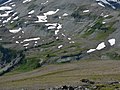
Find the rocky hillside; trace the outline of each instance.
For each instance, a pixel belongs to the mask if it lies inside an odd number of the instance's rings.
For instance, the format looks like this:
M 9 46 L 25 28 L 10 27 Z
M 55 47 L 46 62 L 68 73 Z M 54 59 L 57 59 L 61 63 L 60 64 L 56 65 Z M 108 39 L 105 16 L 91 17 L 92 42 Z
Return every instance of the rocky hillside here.
M 69 62 L 82 59 L 104 59 L 102 60 L 112 59 L 119 60 L 120 58 L 120 49 L 119 51 L 120 45 L 120 27 L 119 29 L 120 23 L 120 2 L 117 0 L 61 0 L 9 0 L 6 2 L 1 4 L 0 7 L 0 43 L 2 47 L 14 50 L 18 51 L 16 52 L 22 51 L 25 56 L 25 57 L 20 63 L 17 68 L 19 70 L 25 71 L 34 69 L 40 66 L 45 65 L 51 63 L 60 63 Z M 1 62 L 1 67 L 3 67 L 3 63 L 7 62 L 3 62 L 4 60 Z

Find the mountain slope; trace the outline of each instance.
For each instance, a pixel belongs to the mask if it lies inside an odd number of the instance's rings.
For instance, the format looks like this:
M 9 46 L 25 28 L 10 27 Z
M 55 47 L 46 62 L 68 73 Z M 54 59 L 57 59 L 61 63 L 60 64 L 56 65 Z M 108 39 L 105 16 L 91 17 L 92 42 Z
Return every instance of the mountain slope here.
M 120 71 L 119 73 L 120 66 L 119 68 L 120 61 L 106 60 L 108 61 L 92 60 L 81 60 L 83 61 L 78 61 L 73 63 L 59 64 L 55 64 L 44 66 L 40 68 L 29 72 L 17 74 L 15 74 L 15 72 L 8 75 L 8 74 L 4 76 L 0 77 L 0 89 L 3 90 L 22 90 L 20 89 L 35 90 L 54 90 L 54 88 L 57 88 L 64 86 L 64 85 L 78 87 L 82 86 L 82 85 L 91 90 L 90 86 L 96 90 L 114 90 L 120 88 L 120 84 L 118 84 L 120 81 Z M 96 83 L 94 84 L 90 84 L 90 85 L 86 83 L 81 83 L 83 82 L 79 81 L 83 79 L 91 80 Z M 95 89 L 95 86 L 100 88 L 96 89 Z M 47 89 L 50 88 L 52 89 Z M 80 90 L 82 89 L 77 89 Z M 55 89 L 57 90 L 59 89 Z
M 119 60 L 120 58 L 120 49 L 119 51 L 120 45 L 120 27 L 119 29 L 120 21 L 120 12 L 119 10 L 120 2 L 115 0 L 60 0 L 8 0 L 8 1 L 0 5 L 0 43 L 2 47 L 14 50 L 17 52 L 21 52 L 24 57 L 15 68 L 14 70 L 18 72 L 23 72 L 30 71 L 42 66 L 50 64 L 70 62 L 74 61 L 90 59 L 103 60 L 110 60 L 108 59 Z M 12 63 L 5 61 L 7 60 L 2 60 L 2 63 L 0 60 L 0 67 L 2 68 Z M 14 59 L 9 60 L 12 62 Z

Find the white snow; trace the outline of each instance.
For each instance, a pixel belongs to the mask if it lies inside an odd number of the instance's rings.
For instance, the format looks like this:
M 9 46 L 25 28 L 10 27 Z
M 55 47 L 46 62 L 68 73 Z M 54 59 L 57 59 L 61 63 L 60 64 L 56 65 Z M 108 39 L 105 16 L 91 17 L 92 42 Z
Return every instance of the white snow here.
M 107 0 L 95 0 L 101 2 L 102 2 L 102 3 L 110 5 L 109 1 L 108 3 Z
M 47 26 L 57 26 L 57 23 L 46 23 L 48 24 L 44 24 Z
M 68 40 L 71 40 L 71 38 L 68 38 Z
M 57 29 L 62 29 L 62 24 L 60 24 L 58 23 Z
M 36 44 L 39 42 L 35 41 L 35 45 Z
M 7 20 L 7 22 L 11 20 L 12 17 L 9 17 Z
M 44 5 L 48 3 L 48 0 L 46 2 L 42 3 L 40 3 Z
M 97 50 L 95 49 L 91 49 L 87 51 L 87 53 L 91 53 Z
M 63 36 L 65 37 L 66 36 L 63 32 L 62 35 Z
M 11 21 L 12 24 L 14 21 Z
M 55 29 L 57 27 L 51 26 L 49 26 L 48 29 Z
M 84 10 L 83 13 L 86 13 L 90 11 L 91 10 Z
M 59 39 L 59 37 L 56 37 L 56 39 Z
M 2 39 L 3 38 L 0 38 L 0 42 Z
M 20 43 L 18 42 L 20 41 L 16 41 L 16 44 Z
M 14 11 L 12 10 L 10 11 L 5 11 L 5 13 L 1 14 L 0 13 L 0 17 L 5 17 L 9 16 L 10 13 Z
M 106 18 L 110 15 L 105 15 L 104 18 Z
M 55 30 L 55 35 L 57 35 L 59 31 L 60 30 Z
M 21 36 L 17 37 L 19 38 L 23 37 Z
M 29 45 L 29 43 L 25 44 L 23 46 L 25 47 Z
M 23 3 L 26 3 L 31 1 L 33 0 L 24 0 Z
M 34 44 L 34 46 L 37 46 L 37 44 Z
M 12 2 L 10 3 L 8 4 L 11 5 L 12 5 L 16 2 Z
M 59 16 L 59 20 L 60 19 L 63 17 Z
M 102 14 L 101 12 L 100 16 L 104 16 L 103 12 Z
M 63 45 L 59 45 L 58 48 L 59 49 L 63 47 Z
M 59 10 L 58 8 L 56 11 L 49 11 L 43 14 L 46 16 L 51 15 L 52 15 L 56 14 Z
M 32 10 L 29 12 L 28 13 L 28 14 L 32 14 L 36 11 Z
M 15 20 L 19 19 L 19 17 L 17 16 L 14 18 L 12 19 Z
M 37 38 L 32 38 L 23 40 L 23 42 L 34 41 L 39 40 L 41 38 L 39 37 L 35 37 Z
M 31 18 L 33 16 L 29 15 L 28 17 Z
M 8 13 L 4 13 L 6 14 L 0 14 L 0 17 L 7 17 L 8 15 Z
M 7 18 L 7 20 L 4 20 L 3 23 L 6 23 L 10 21 L 12 17 L 8 17 L 10 18 Z
M 15 7 L 17 5 L 13 4 L 12 7 Z
M 35 21 L 35 23 L 43 22 L 47 22 L 47 16 L 37 16 L 38 20 L 39 21 Z
M 101 50 L 106 47 L 105 43 L 103 42 L 102 42 L 97 46 L 96 50 Z
M 108 42 L 109 42 L 111 46 L 115 45 L 116 40 L 113 38 L 114 39 L 109 39 Z
M 18 29 L 9 30 L 9 32 L 14 33 L 14 34 L 17 33 L 22 30 L 22 28 L 18 28 Z
M 23 23 L 27 24 L 29 22 L 27 21 Z
M 12 16 L 14 17 L 14 16 L 18 14 L 16 11 Z
M 65 16 L 64 17 L 69 15 L 66 13 L 65 13 L 61 16 Z
M 45 13 L 43 14 L 45 15 L 40 16 L 42 15 L 38 15 L 37 17 L 38 19 L 39 20 L 34 22 L 36 23 L 45 22 L 49 22 L 47 20 L 47 16 L 55 14 L 60 10 L 58 9 L 55 11 L 49 11 Z
M 103 21 L 102 24 L 106 24 L 107 23 Z
M 50 24 L 52 23 L 48 23 L 44 25 L 48 26 L 48 29 L 55 29 L 57 25 L 57 23 L 54 23 Z
M 105 5 L 104 5 L 100 2 L 98 2 L 98 6 L 99 5 L 103 7 L 105 7 Z
M 23 41 L 19 42 L 22 43 L 23 43 Z
M 21 32 L 24 34 L 24 31 Z
M 116 3 L 119 3 L 120 4 L 120 2 L 118 0 L 96 0 L 98 2 L 98 4 L 103 7 L 105 7 L 105 5 L 108 5 L 111 6 L 113 9 L 116 9 L 116 7 L 114 6 L 115 4 L 110 3 L 109 1 L 111 1 Z M 104 5 L 104 4 L 106 4 Z
M 70 41 L 69 43 L 76 43 L 74 41 Z
M 0 10 L 5 11 L 5 10 L 9 10 L 13 9 L 9 6 L 2 6 L 1 8 L 0 6 Z
M 46 26 L 49 26 L 48 29 L 55 29 L 57 27 L 58 30 L 62 28 L 62 25 L 58 23 L 53 23 L 52 25 L 51 23 L 45 24 Z M 57 26 L 58 25 L 58 26 Z
M 96 49 L 91 49 L 86 52 L 89 53 L 93 52 L 97 50 L 101 50 L 105 48 L 106 47 L 105 42 L 101 42 L 97 47 Z M 109 39 L 108 42 L 109 42 L 111 46 L 115 45 L 116 40 L 113 38 L 111 39 Z

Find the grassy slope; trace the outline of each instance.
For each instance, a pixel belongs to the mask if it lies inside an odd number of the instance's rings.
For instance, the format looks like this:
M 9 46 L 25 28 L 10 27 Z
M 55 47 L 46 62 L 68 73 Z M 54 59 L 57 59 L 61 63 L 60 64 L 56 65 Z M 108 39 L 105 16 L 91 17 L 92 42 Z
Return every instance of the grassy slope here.
M 107 60 L 107 61 L 89 60 L 85 60 L 87 61 L 80 61 L 71 63 L 61 64 L 53 65 L 43 66 L 43 67 L 33 71 L 25 73 L 9 75 L 7 75 L 0 77 L 0 86 L 1 90 L 3 87 L 4 89 L 8 87 L 10 88 L 23 87 L 42 88 L 42 87 L 66 84 L 75 84 L 75 85 L 80 83 L 80 80 L 85 78 L 92 80 L 105 82 L 107 81 L 111 81 L 120 80 L 120 69 L 119 64 L 120 66 L 120 61 Z M 37 85 L 39 86 L 36 86 Z

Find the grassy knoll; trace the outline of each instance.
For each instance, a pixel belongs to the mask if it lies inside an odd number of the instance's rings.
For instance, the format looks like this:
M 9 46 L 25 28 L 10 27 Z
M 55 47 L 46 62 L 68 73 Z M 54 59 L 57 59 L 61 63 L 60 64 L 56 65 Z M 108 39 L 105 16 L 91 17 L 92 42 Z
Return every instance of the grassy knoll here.
M 94 81 L 97 82 L 117 81 L 119 81 L 120 79 L 120 75 L 119 68 L 120 70 L 119 64 L 120 66 L 120 61 L 108 60 L 104 61 L 94 60 L 80 60 L 82 61 L 72 62 L 74 63 L 57 64 L 44 66 L 36 70 L 24 73 L 18 74 L 8 75 L 0 77 L 1 81 L 0 82 L 0 87 L 9 86 L 12 88 L 25 86 L 26 87 L 36 87 L 33 85 L 39 84 L 39 87 L 47 86 L 53 86 L 67 84 L 75 85 L 80 84 L 80 80 L 83 79 L 89 79 Z M 110 87 L 109 89 L 109 85 L 104 85 L 106 86 L 101 89 L 104 90 L 113 90 L 112 88 L 117 87 L 120 87 L 120 85 L 116 85 L 110 86 L 111 88 Z M 99 83 L 98 85 L 100 85 Z M 17 86 L 14 86 L 15 85 Z

